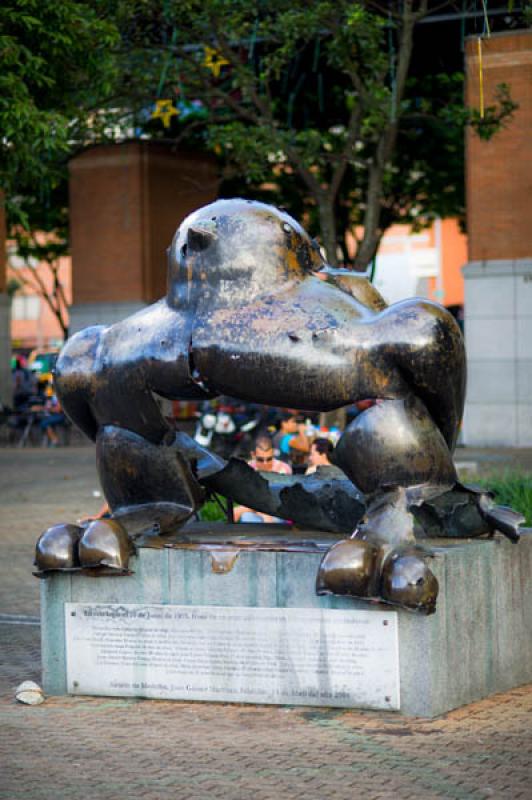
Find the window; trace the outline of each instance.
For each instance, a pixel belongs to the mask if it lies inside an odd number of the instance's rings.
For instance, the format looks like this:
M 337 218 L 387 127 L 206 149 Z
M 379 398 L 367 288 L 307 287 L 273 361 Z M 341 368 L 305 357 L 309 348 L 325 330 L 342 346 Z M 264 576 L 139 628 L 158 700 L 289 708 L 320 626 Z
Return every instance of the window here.
M 29 267 L 32 269 L 36 269 L 39 265 L 39 261 L 32 257 L 27 261 L 19 256 L 17 252 L 16 246 L 12 244 L 8 244 L 6 250 L 9 266 L 13 269 L 21 269 Z
M 11 315 L 13 320 L 36 320 L 39 318 L 41 309 L 41 301 L 39 297 L 34 295 L 16 295 L 12 301 Z

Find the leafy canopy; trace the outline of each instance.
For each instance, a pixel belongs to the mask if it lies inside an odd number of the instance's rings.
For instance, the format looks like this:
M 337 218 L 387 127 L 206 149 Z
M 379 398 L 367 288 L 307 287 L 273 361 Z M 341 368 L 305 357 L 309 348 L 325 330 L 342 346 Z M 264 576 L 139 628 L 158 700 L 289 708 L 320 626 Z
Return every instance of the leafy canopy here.
M 425 224 L 433 215 L 463 212 L 463 127 L 473 123 L 480 134 L 488 138 L 510 117 L 514 107 L 506 88 L 501 87 L 499 102 L 487 108 L 483 119 L 462 107 L 462 74 L 412 76 L 411 65 L 415 42 L 422 37 L 419 21 L 431 7 L 427 0 L 408 0 L 388 4 L 342 0 L 132 0 L 64 0 L 56 4 L 29 0 L 8 0 L 0 9 L 0 180 L 17 210 L 34 216 L 39 204 L 51 204 L 65 172 L 66 157 L 80 146 L 92 142 L 141 136 L 210 151 L 218 156 L 225 180 L 224 192 L 259 197 L 287 207 L 319 235 L 333 264 L 338 259 L 364 269 L 374 255 L 385 228 L 397 221 Z M 166 119 L 152 114 L 155 101 L 167 99 L 177 113 Z M 349 229 L 358 239 L 356 254 L 347 253 L 345 231 Z M 24 194 L 38 202 L 21 201 Z
M 114 24 L 102 17 L 99 3 L 64 0 L 57 2 L 42 2 L 38 0 L 5 0 L 0 5 L 0 184 L 13 211 L 17 206 L 16 199 L 19 194 L 29 191 L 42 197 L 62 179 L 64 160 L 78 142 L 86 140 L 91 123 L 91 114 L 104 97 L 109 97 L 116 76 L 113 49 L 118 42 L 118 32 Z
M 499 102 L 487 108 L 484 117 L 463 108 L 463 78 L 462 74 L 410 76 L 416 26 L 429 8 L 428 2 L 409 0 L 395 4 L 334 0 L 267 0 L 132 0 L 117 18 L 122 34 L 120 75 L 131 126 L 155 137 L 207 148 L 221 157 L 226 179 L 225 192 L 236 191 L 287 205 L 294 215 L 305 215 L 307 223 L 320 236 L 331 260 L 349 261 L 344 233 L 349 228 L 359 239 L 354 265 L 363 269 L 374 255 L 384 229 L 395 221 L 423 225 L 437 214 L 463 214 L 463 128 L 470 123 L 487 139 L 510 117 L 514 107 L 506 88 L 501 86 Z M 178 112 L 165 126 L 147 114 L 147 106 L 157 98 L 172 99 Z

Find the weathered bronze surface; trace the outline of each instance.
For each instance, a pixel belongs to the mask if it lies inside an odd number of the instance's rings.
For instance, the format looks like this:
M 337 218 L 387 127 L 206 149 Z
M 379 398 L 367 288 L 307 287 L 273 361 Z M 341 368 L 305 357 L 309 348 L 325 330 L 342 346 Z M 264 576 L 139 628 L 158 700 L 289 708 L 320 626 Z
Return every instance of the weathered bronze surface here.
M 66 413 L 97 445 L 97 470 L 113 516 L 131 536 L 166 533 L 182 525 L 202 505 L 206 491 L 215 490 L 238 502 L 302 524 L 355 537 L 330 552 L 319 574 L 318 590 L 376 597 L 410 608 L 433 611 L 437 588 L 419 550 L 404 551 L 426 532 L 463 526 L 464 535 L 479 535 L 499 527 L 514 539 L 517 535 L 517 518 L 497 511 L 489 497 L 458 486 L 451 456 L 463 410 L 465 386 L 465 352 L 461 334 L 452 316 L 437 304 L 417 298 L 389 306 L 363 277 L 326 266 L 318 246 L 294 219 L 271 206 L 238 199 L 219 201 L 196 211 L 181 224 L 169 249 L 167 297 L 110 328 L 96 325 L 70 338 L 57 361 L 56 387 Z M 363 400 L 364 409 L 343 434 L 335 453 L 336 468 L 305 478 L 256 473 L 242 463 L 221 461 L 181 433 L 175 434 L 160 412 L 157 396 L 173 399 L 205 399 L 224 393 L 250 402 L 322 412 Z M 114 560 L 96 544 L 85 550 L 88 531 L 82 537 L 83 564 Z M 125 543 L 116 534 L 117 561 L 123 564 Z

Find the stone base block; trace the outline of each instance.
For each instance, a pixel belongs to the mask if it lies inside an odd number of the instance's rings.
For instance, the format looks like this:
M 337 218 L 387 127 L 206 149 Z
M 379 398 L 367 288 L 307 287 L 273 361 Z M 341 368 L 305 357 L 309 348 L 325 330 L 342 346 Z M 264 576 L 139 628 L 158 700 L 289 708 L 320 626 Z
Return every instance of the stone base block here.
M 435 554 L 430 565 L 440 584 L 437 612 L 429 618 L 398 609 L 400 693 L 400 713 L 411 716 L 433 717 L 495 693 L 532 681 L 532 594 L 529 589 L 532 572 L 532 534 L 524 535 L 516 546 L 503 539 L 428 542 Z M 343 597 L 317 597 L 314 584 L 323 549 L 330 545 L 330 535 L 317 540 L 315 532 L 302 532 L 298 538 L 307 542 L 313 537 L 312 546 L 269 544 L 259 537 L 260 549 L 242 542 L 228 552 L 211 546 L 213 541 L 223 541 L 223 530 L 206 537 L 211 545 L 174 542 L 169 548 L 140 547 L 132 562 L 133 576 L 92 578 L 76 574 L 55 574 L 42 581 L 41 599 L 43 678 L 45 693 L 59 695 L 67 693 L 65 638 L 65 603 L 157 604 L 187 606 L 226 606 L 297 609 L 322 608 L 353 611 L 390 609 Z

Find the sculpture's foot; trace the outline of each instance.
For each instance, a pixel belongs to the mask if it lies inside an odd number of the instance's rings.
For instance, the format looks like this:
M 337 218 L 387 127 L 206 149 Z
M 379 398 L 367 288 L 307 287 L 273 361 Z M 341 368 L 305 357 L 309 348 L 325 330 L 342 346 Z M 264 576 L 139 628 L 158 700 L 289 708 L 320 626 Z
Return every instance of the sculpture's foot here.
M 91 522 L 81 538 L 78 545 L 80 566 L 85 569 L 104 571 L 108 575 L 108 570 L 113 574 L 130 574 L 128 568 L 129 558 L 134 552 L 134 547 L 125 529 L 116 519 L 103 519 Z
M 85 528 L 76 525 L 64 524 L 55 525 L 45 531 L 37 540 L 34 565 L 38 568 L 34 574 L 38 577 L 45 577 L 52 572 L 76 572 L 85 571 L 89 574 L 102 575 L 124 575 L 131 574 L 128 568 L 130 555 L 135 551 L 124 527 L 119 522 L 111 519 L 94 520 Z
M 338 542 L 330 548 L 322 560 L 317 576 L 316 591 L 318 595 L 333 594 L 380 602 L 427 614 L 435 613 L 438 590 L 437 580 L 422 558 L 420 548 L 410 545 L 406 545 L 392 548 L 355 538 Z
M 415 544 L 416 520 L 408 506 L 420 493 L 420 488 L 389 487 L 371 499 L 363 516 L 350 539 L 336 543 L 326 554 L 321 563 L 317 580 L 317 594 L 331 593 L 378 601 L 429 614 L 434 612 L 438 590 L 437 580 L 423 559 L 431 554 Z

